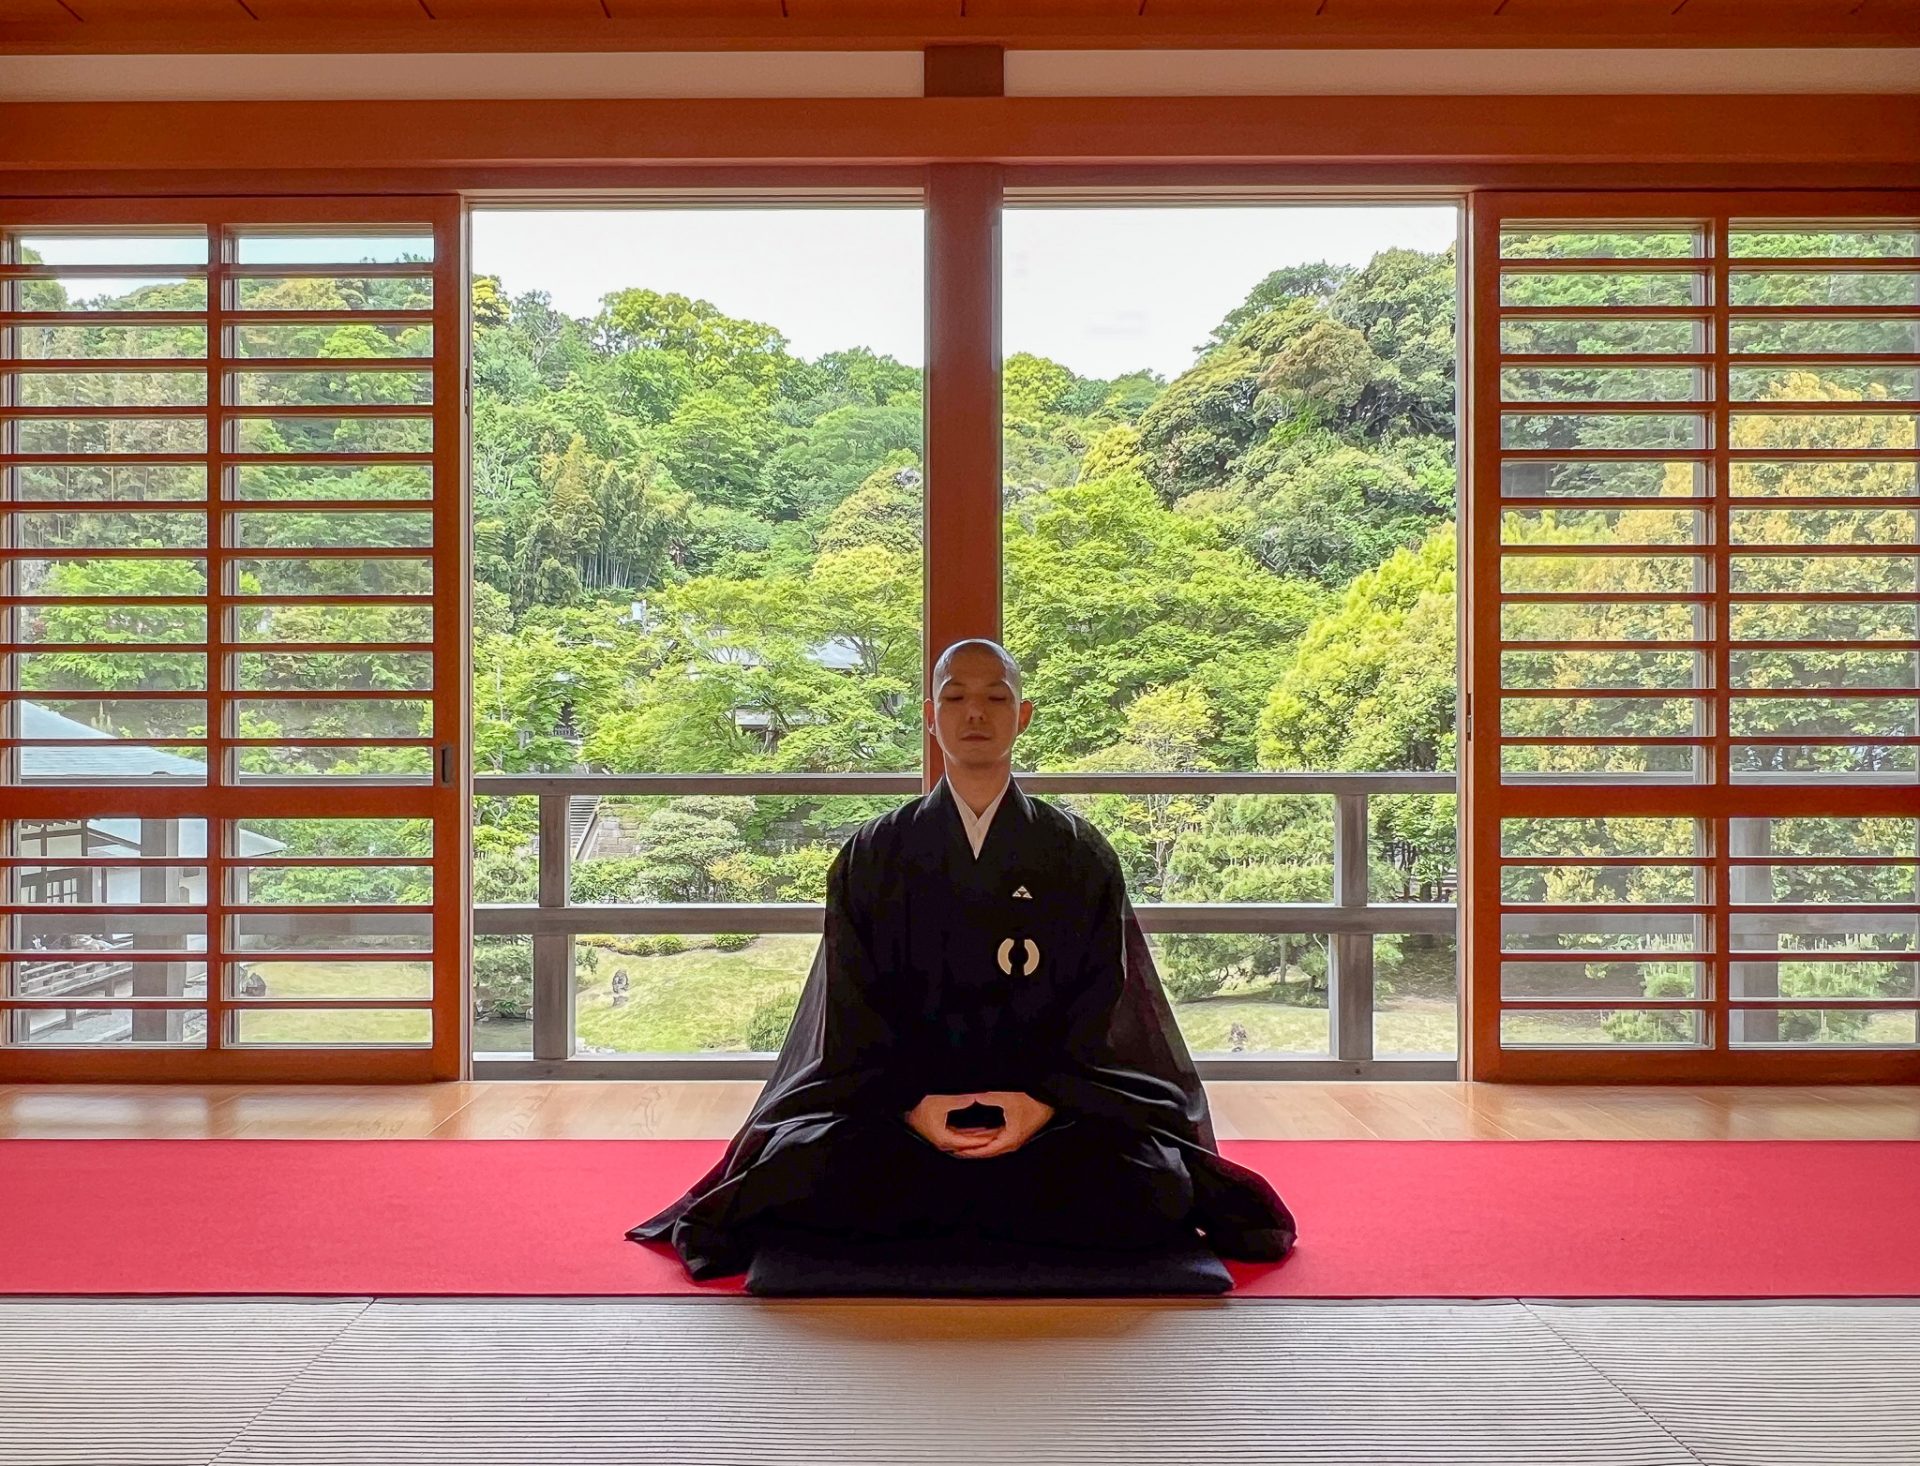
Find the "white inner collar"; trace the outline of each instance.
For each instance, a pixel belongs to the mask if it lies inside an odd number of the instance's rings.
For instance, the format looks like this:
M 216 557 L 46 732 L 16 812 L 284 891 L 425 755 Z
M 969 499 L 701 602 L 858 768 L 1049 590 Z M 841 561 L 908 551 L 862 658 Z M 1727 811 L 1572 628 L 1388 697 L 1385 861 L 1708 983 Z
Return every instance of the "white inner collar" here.
M 977 860 L 991 823 L 1006 794 L 1011 782 L 1010 777 L 986 808 L 976 816 L 965 799 L 948 782 L 949 793 L 962 819 L 971 847 Z

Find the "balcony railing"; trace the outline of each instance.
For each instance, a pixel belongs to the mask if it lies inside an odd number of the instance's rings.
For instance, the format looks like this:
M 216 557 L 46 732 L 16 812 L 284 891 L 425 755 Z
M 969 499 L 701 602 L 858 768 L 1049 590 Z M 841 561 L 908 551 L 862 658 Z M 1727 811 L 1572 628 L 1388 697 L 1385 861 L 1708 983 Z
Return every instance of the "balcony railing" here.
M 768 1055 L 664 1054 L 575 1057 L 574 937 L 583 934 L 820 933 L 824 908 L 814 903 L 573 904 L 574 799 L 618 795 L 870 796 L 909 799 L 923 792 L 919 774 L 650 775 L 576 774 L 477 775 L 476 797 L 532 797 L 538 800 L 537 900 L 531 904 L 482 904 L 474 909 L 474 936 L 532 938 L 532 1057 L 475 1055 L 476 1073 L 492 1077 L 764 1078 L 773 1064 Z M 1331 796 L 1334 805 L 1333 898 L 1329 903 L 1149 903 L 1136 908 L 1143 931 L 1150 933 L 1327 934 L 1331 940 L 1327 979 L 1329 1058 L 1220 1054 L 1196 1058 L 1208 1079 L 1359 1077 L 1456 1078 L 1456 1058 L 1374 1058 L 1374 938 L 1388 934 L 1455 935 L 1456 904 L 1370 901 L 1368 848 L 1369 798 L 1377 794 L 1450 794 L 1457 786 L 1452 773 L 1018 773 L 1018 783 L 1030 794 Z

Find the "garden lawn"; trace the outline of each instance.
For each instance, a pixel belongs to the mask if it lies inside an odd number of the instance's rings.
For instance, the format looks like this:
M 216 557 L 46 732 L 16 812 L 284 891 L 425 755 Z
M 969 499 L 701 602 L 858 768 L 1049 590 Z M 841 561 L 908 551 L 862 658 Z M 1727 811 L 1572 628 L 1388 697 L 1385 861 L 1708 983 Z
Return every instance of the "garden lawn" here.
M 787 989 L 798 993 L 820 939 L 812 934 L 763 934 L 741 950 L 729 953 L 705 945 L 672 955 L 635 956 L 594 945 L 586 937 L 576 941 L 576 1030 L 582 1049 L 606 1053 L 745 1051 L 747 1023 L 756 1007 Z M 631 980 L 627 1003 L 613 1007 L 611 976 L 623 966 Z

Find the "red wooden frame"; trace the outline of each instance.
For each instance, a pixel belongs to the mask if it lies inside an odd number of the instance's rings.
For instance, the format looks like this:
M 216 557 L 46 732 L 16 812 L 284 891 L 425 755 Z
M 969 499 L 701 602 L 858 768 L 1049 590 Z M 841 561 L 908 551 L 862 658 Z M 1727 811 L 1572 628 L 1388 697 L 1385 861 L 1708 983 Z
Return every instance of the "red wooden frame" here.
M 208 693 L 208 782 L 194 787 L 14 785 L 4 791 L 9 820 L 68 819 L 104 814 L 206 820 L 207 999 L 165 1000 L 160 1006 L 206 1008 L 209 1032 L 205 1049 L 44 1049 L 0 1046 L 0 1079 L 231 1081 L 398 1081 L 461 1078 L 468 1020 L 464 978 L 470 922 L 465 851 L 470 807 L 465 769 L 437 751 L 465 746 L 468 702 L 464 394 L 467 276 L 462 209 L 453 197 L 245 199 L 203 198 L 0 202 L 0 228 L 200 226 L 209 232 L 208 290 L 206 359 L 208 403 L 191 411 L 208 422 L 206 453 L 193 457 L 207 466 L 207 595 Z M 274 267 L 236 266 L 222 248 L 228 229 L 276 225 L 331 227 L 418 226 L 433 233 L 433 356 L 413 364 L 432 373 L 432 406 L 415 411 L 433 423 L 432 550 L 412 554 L 433 562 L 431 782 L 380 786 L 228 783 L 226 752 L 249 742 L 228 736 L 222 705 L 241 644 L 229 638 L 225 564 L 259 554 L 231 543 L 224 526 L 240 509 L 256 507 L 228 496 L 226 468 L 245 459 L 226 443 L 221 425 L 249 414 L 227 402 L 227 374 L 244 360 L 223 355 L 227 274 L 271 275 Z M 314 1008 L 425 1008 L 432 1014 L 433 1042 L 417 1047 L 229 1047 L 223 1042 L 226 1013 L 269 1004 L 229 996 L 224 974 L 231 900 L 225 823 L 248 818 L 355 817 L 429 819 L 434 823 L 431 998 L 423 1000 L 312 1000 L 295 1005 Z M 245 317 L 251 324 L 272 320 L 264 311 Z M 307 415 L 346 416 L 330 407 Z M 0 998 L 0 1010 L 25 1004 Z M 401 272 L 366 266 L 368 274 Z
M 1801 815 L 1920 815 L 1920 783 L 1769 785 L 1731 782 L 1729 570 L 1735 551 L 1729 530 L 1736 501 L 1728 484 L 1731 365 L 1728 337 L 1730 273 L 1754 265 L 1730 257 L 1725 241 L 1732 220 L 1920 221 L 1920 193 L 1685 193 L 1482 193 L 1470 204 L 1467 460 L 1463 465 L 1466 713 L 1462 861 L 1466 940 L 1462 968 L 1469 1023 L 1466 1078 L 1519 1082 L 1818 1083 L 1920 1080 L 1920 1050 L 1735 1049 L 1729 1043 L 1732 964 L 1729 819 Z M 1637 457 L 1697 461 L 1710 476 L 1707 495 L 1692 500 L 1567 498 L 1563 508 L 1696 508 L 1711 530 L 1692 550 L 1710 566 L 1710 591 L 1696 598 L 1663 592 L 1640 599 L 1697 599 L 1710 619 L 1701 640 L 1647 645 L 1691 648 L 1711 657 L 1711 671 L 1696 694 L 1712 715 L 1707 737 L 1644 741 L 1701 745 L 1710 781 L 1692 784 L 1501 783 L 1501 618 L 1503 558 L 1501 464 L 1512 459 L 1501 447 L 1500 229 L 1510 221 L 1582 223 L 1696 221 L 1709 232 L 1710 254 L 1683 263 L 1711 280 L 1709 303 L 1698 307 L 1592 308 L 1592 315 L 1681 316 L 1709 321 L 1707 350 L 1657 361 L 1698 365 L 1710 371 L 1713 389 L 1696 404 L 1712 426 L 1704 449 L 1646 450 Z M 1686 817 L 1706 827 L 1707 903 L 1642 909 L 1705 915 L 1711 930 L 1702 955 L 1710 984 L 1703 999 L 1592 1002 L 1606 1008 L 1692 1007 L 1706 1015 L 1707 1047 L 1698 1049 L 1505 1047 L 1500 1020 L 1511 1004 L 1502 995 L 1501 821 L 1505 817 L 1617 817 L 1635 815 Z M 1835 450 L 1831 457 L 1920 462 L 1920 451 Z M 1542 411 L 1647 410 L 1649 404 L 1551 403 Z M 1818 319 L 1824 308 L 1776 307 L 1769 315 Z M 1909 500 L 1847 500 L 1848 507 L 1903 507 Z M 1633 270 L 1635 262 L 1596 261 L 1583 268 Z M 1914 1009 L 1920 997 L 1859 1005 Z M 1899 310 L 1867 306 L 1854 314 L 1900 316 Z M 1796 497 L 1783 503 L 1818 508 L 1824 500 Z M 1632 689 L 1607 696 L 1653 695 L 1654 689 Z M 1891 408 L 1909 414 L 1920 410 L 1909 400 Z M 1851 413 L 1856 403 L 1834 403 L 1831 410 Z M 1812 998 L 1791 1007 L 1830 1006 Z M 1601 858 L 1584 864 L 1639 863 Z

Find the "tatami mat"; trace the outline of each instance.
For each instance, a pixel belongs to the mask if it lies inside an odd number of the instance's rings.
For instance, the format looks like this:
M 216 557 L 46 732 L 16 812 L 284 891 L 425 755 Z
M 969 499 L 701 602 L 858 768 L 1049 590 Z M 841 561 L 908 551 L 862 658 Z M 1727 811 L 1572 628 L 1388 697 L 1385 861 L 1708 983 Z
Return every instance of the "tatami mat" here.
M 369 1306 L 365 1301 L 65 1301 L 0 1301 L 0 1464 L 19 1466 L 206 1466 Z
M 1839 1307 L 1771 1302 L 1654 1307 L 1625 1304 L 1534 1305 L 1535 1313 L 1705 1463 L 1718 1466 L 1914 1466 L 1920 1462 L 1920 1306 L 1910 1304 Z
M 555 1301 L 0 1301 L 0 1461 L 17 1466 L 649 1466 L 653 1463 L 1042 1463 L 1406 1463 L 1411 1466 L 1868 1462 L 1920 1461 L 1920 1306 L 1289 1302 L 949 1303 L 616 1299 Z

